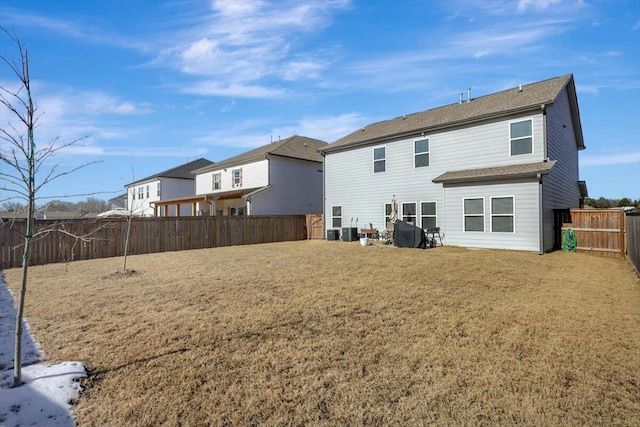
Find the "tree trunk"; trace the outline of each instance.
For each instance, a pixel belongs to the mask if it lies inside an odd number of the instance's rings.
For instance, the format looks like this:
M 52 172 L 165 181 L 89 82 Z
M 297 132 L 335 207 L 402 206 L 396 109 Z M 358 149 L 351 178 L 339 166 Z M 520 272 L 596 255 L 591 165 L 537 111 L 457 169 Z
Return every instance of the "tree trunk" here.
M 34 107 L 31 96 L 28 62 L 28 53 L 26 50 L 22 58 L 23 76 L 23 84 L 26 90 L 27 102 L 26 120 L 23 122 L 27 125 L 28 148 L 27 152 L 28 174 L 26 183 L 28 199 L 27 224 L 27 228 L 24 240 L 24 249 L 22 263 L 22 277 L 15 331 L 14 368 L 14 376 L 13 387 L 18 387 L 22 385 L 21 375 L 22 333 L 22 327 L 24 311 L 24 304 L 27 286 L 27 277 L 30 252 L 30 244 L 34 236 L 35 218 L 35 163 L 36 149 L 33 131 L 34 129 Z

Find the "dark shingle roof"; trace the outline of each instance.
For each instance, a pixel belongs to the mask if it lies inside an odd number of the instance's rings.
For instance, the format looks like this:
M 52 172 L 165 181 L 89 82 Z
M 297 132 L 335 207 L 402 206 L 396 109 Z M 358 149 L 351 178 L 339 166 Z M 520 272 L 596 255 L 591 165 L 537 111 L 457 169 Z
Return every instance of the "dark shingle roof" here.
M 446 184 L 488 181 L 499 179 L 510 179 L 534 177 L 538 174 L 544 175 L 548 174 L 556 163 L 553 159 L 552 161 L 494 167 L 454 171 L 450 171 L 442 174 L 432 180 L 435 183 L 442 183 Z
M 570 74 L 526 85 L 519 88 L 514 88 L 476 98 L 472 98 L 470 102 L 457 103 L 372 124 L 356 131 L 332 143 L 322 151 L 328 152 L 378 141 L 412 135 L 421 132 L 470 123 L 499 116 L 538 109 L 543 104 L 548 106 L 552 104 L 562 89 L 570 82 L 573 90 L 573 76 Z
M 197 169 L 213 164 L 213 162 L 203 158 L 201 158 L 164 171 L 133 182 L 126 185 L 127 187 L 138 183 L 161 178 L 192 179 L 194 179 L 192 172 Z
M 329 144 L 323 141 L 302 136 L 295 135 L 285 139 L 259 147 L 253 150 L 238 155 L 199 169 L 193 173 L 202 173 L 226 167 L 236 166 L 265 158 L 268 155 L 274 155 L 318 162 L 322 162 L 323 159 L 319 152 L 320 149 L 325 147 Z

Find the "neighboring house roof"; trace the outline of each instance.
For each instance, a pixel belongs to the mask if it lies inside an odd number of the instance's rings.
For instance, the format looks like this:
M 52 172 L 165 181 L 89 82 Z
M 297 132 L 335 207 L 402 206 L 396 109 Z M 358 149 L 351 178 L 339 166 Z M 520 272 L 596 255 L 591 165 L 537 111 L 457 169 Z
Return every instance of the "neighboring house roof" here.
M 113 208 L 122 208 L 125 206 L 128 194 L 124 193 L 108 200 L 109 205 Z
M 429 132 L 453 126 L 457 126 L 527 111 L 540 110 L 542 105 L 548 106 L 552 104 L 564 87 L 568 88 L 577 145 L 579 149 L 585 148 L 581 128 L 573 75 L 566 75 L 471 99 L 469 102 L 456 103 L 412 114 L 408 114 L 394 119 L 378 122 L 364 127 L 334 142 L 321 151 L 330 152 L 393 139 L 418 135 L 422 132 Z
M 194 171 L 194 174 L 198 174 L 211 171 L 240 165 L 266 158 L 270 155 L 306 160 L 322 163 L 323 159 L 319 152 L 320 149 L 328 145 L 326 142 L 319 140 L 302 136 L 295 135 L 285 139 L 262 146 L 252 150 L 199 169 Z
M 143 182 L 154 180 L 161 178 L 191 179 L 194 179 L 192 172 L 200 168 L 213 164 L 213 162 L 203 158 L 201 158 L 164 171 L 130 183 L 125 185 L 128 187 Z
M 27 219 L 28 214 L 26 210 L 16 212 L 14 211 L 0 211 L 0 218 L 3 219 Z
M 494 167 L 454 171 L 450 171 L 442 174 L 432 180 L 435 183 L 449 184 L 499 180 L 500 179 L 511 179 L 535 177 L 539 174 L 544 175 L 549 174 L 551 170 L 556 163 L 553 159 L 552 161 Z
M 79 219 L 84 217 L 84 213 L 77 211 L 44 211 L 44 219 L 51 220 L 74 219 Z

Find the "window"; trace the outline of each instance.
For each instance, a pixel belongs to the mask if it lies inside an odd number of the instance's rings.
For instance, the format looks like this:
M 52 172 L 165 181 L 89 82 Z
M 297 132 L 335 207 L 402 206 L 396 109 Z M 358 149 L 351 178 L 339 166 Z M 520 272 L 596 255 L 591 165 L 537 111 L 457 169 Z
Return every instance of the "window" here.
M 515 122 L 510 123 L 510 152 L 512 156 L 515 155 L 529 154 L 533 153 L 532 123 L 532 120 L 527 120 L 523 121 Z
M 221 173 L 215 173 L 213 176 L 213 190 L 220 190 L 221 188 Z
M 421 202 L 421 228 L 425 230 L 432 229 L 437 227 L 436 210 L 436 202 Z
M 146 197 L 149 198 L 150 196 L 150 187 L 148 184 L 146 187 Z
M 471 198 L 463 200 L 464 208 L 464 231 L 484 232 L 484 198 Z
M 390 222 L 391 210 L 392 210 L 391 203 L 386 203 L 385 205 L 385 209 L 384 222 L 385 226 Z
M 233 183 L 234 187 L 240 187 L 242 184 L 242 169 L 235 169 L 232 171 L 233 175 Z
M 136 196 L 135 189 L 133 189 L 132 194 L 132 200 L 134 201 L 136 200 Z
M 419 168 L 417 167 L 422 167 L 429 166 L 429 139 L 422 139 L 414 141 L 414 167 Z
M 494 232 L 514 233 L 514 197 L 510 196 L 511 197 L 495 197 L 491 198 L 491 231 Z
M 402 206 L 402 219 L 403 221 L 408 223 L 415 224 L 417 212 L 416 214 L 416 203 L 403 203 Z
M 243 208 L 242 206 L 237 208 L 237 216 L 244 216 L 244 206 Z
M 386 170 L 386 147 L 377 147 L 379 148 L 374 148 L 373 152 L 374 158 L 374 173 L 383 172 Z
M 342 226 L 342 219 L 341 206 L 333 206 L 332 209 L 332 228 L 336 228 L 340 229 Z
M 161 195 L 161 182 L 160 180 L 157 184 L 157 196 L 160 197 Z
M 141 185 L 141 187 L 138 187 L 138 199 L 142 200 L 144 197 L 144 189 Z

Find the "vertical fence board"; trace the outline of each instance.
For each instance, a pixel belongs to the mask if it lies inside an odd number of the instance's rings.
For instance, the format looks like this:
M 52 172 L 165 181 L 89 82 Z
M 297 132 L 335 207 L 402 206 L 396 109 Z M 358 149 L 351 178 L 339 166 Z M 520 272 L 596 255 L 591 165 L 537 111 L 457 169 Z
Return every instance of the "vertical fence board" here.
M 626 215 L 627 245 L 627 255 L 629 260 L 634 267 L 637 274 L 640 276 L 640 210 Z

